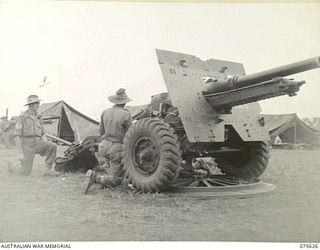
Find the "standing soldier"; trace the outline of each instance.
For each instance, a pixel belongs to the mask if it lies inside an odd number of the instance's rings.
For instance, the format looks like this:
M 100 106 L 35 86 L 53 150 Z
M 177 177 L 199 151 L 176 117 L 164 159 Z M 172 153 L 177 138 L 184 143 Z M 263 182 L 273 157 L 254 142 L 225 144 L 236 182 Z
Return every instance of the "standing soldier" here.
M 29 176 L 32 171 L 33 162 L 35 154 L 39 154 L 42 156 L 46 156 L 45 162 L 46 170 L 45 175 L 58 175 L 52 167 L 54 161 L 55 163 L 57 146 L 54 143 L 44 140 L 45 132 L 44 134 L 43 123 L 41 116 L 37 112 L 39 108 L 40 104 L 40 100 L 37 95 L 30 95 L 27 100 L 27 104 L 24 106 L 28 106 L 28 110 L 21 114 L 17 119 L 14 133 L 16 145 L 17 145 L 19 155 L 18 157 L 24 160 L 20 161 L 23 163 L 21 175 Z
M 14 131 L 17 117 L 12 117 L 6 124 L 3 129 L 3 140 L 5 145 L 7 149 L 11 149 L 15 147 L 14 138 Z
M 100 165 L 104 162 L 109 171 L 109 175 L 98 175 L 95 171 L 89 170 L 87 173 L 87 179 L 84 186 L 84 193 L 86 194 L 93 183 L 98 183 L 105 186 L 114 187 L 120 185 L 123 179 L 124 174 L 123 170 L 122 159 L 124 155 L 123 144 L 123 140 L 126 132 L 132 123 L 131 113 L 123 107 L 132 100 L 127 95 L 125 89 L 121 88 L 115 94 L 108 97 L 109 101 L 115 104 L 114 106 L 108 109 L 104 110 L 101 116 L 100 131 L 103 140 L 99 145 L 99 149 L 96 156 Z
M 7 125 L 8 127 L 9 122 L 6 116 L 2 116 L 0 119 L 1 119 L 0 122 L 0 141 L 5 145 L 6 145 L 5 142 L 5 132 Z

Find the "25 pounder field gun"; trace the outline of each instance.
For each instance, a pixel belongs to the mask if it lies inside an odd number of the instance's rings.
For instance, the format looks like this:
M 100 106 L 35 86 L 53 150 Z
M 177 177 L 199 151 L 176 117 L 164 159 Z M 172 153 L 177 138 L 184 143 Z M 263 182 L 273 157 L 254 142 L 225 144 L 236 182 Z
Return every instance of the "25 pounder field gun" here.
M 192 168 L 192 160 L 201 157 L 213 157 L 218 167 L 224 175 L 247 180 L 256 179 L 265 171 L 268 163 L 270 148 L 267 143 L 270 139 L 268 132 L 264 127 L 264 120 L 260 113 L 260 107 L 254 102 L 283 95 L 295 96 L 304 81 L 294 81 L 283 77 L 320 67 L 320 57 L 313 58 L 251 75 L 245 75 L 243 64 L 233 62 L 211 59 L 204 62 L 195 56 L 161 50 L 157 50 L 158 61 L 169 93 L 158 96 L 158 106 L 154 109 L 155 103 L 151 102 L 152 110 L 157 109 L 158 112 L 144 112 L 129 129 L 124 140 L 126 155 L 124 159 L 125 174 L 136 188 L 145 192 L 152 192 L 169 188 L 182 172 Z

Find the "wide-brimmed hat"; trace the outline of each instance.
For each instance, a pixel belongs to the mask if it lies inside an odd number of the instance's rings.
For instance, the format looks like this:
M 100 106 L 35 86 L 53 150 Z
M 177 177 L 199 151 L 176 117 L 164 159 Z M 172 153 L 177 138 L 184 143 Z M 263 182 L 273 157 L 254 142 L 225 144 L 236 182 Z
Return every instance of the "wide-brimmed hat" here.
M 37 95 L 30 95 L 27 99 L 27 104 L 23 105 L 25 106 L 35 103 L 40 103 L 40 101 L 41 101 Z
M 122 88 L 118 89 L 115 95 L 112 95 L 108 96 L 108 100 L 113 103 L 116 104 L 124 104 L 129 102 L 132 101 L 127 95 L 126 92 L 126 90 Z

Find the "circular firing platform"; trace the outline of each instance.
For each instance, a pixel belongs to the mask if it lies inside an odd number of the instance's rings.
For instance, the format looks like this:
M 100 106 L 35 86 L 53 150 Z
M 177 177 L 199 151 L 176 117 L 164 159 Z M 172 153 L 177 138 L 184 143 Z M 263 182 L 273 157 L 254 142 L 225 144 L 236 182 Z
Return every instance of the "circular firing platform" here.
M 187 178 L 183 179 L 178 179 L 168 194 L 175 196 L 198 197 L 219 197 L 224 198 L 235 197 L 242 198 L 255 196 L 259 196 L 263 194 L 266 194 L 276 189 L 276 186 L 272 184 L 266 183 L 258 179 L 248 181 L 227 177 L 223 175 L 219 175 L 208 178 L 196 179 Z

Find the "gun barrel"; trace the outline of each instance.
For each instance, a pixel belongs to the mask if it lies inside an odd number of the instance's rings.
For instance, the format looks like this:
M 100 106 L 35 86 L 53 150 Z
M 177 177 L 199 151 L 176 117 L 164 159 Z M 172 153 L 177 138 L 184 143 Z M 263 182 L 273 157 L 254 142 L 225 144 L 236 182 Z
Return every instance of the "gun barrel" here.
M 231 78 L 227 80 L 214 83 L 205 91 L 204 90 L 205 94 L 211 94 L 248 86 L 266 81 L 271 80 L 276 77 L 283 77 L 310 70 L 320 67 L 320 57 L 316 57 L 308 59 L 302 61 L 282 66 L 268 70 L 248 75 L 240 76 Z
M 73 144 L 72 143 L 62 139 L 50 134 L 46 133 L 45 136 L 52 139 L 67 145 L 69 146 Z
M 310 70 L 320 67 L 320 57 L 316 57 L 294 63 L 286 65 L 272 69 L 249 75 L 239 77 L 237 81 L 239 85 L 239 87 L 244 86 L 250 85 L 254 83 L 270 80 L 275 77 L 283 77 Z

